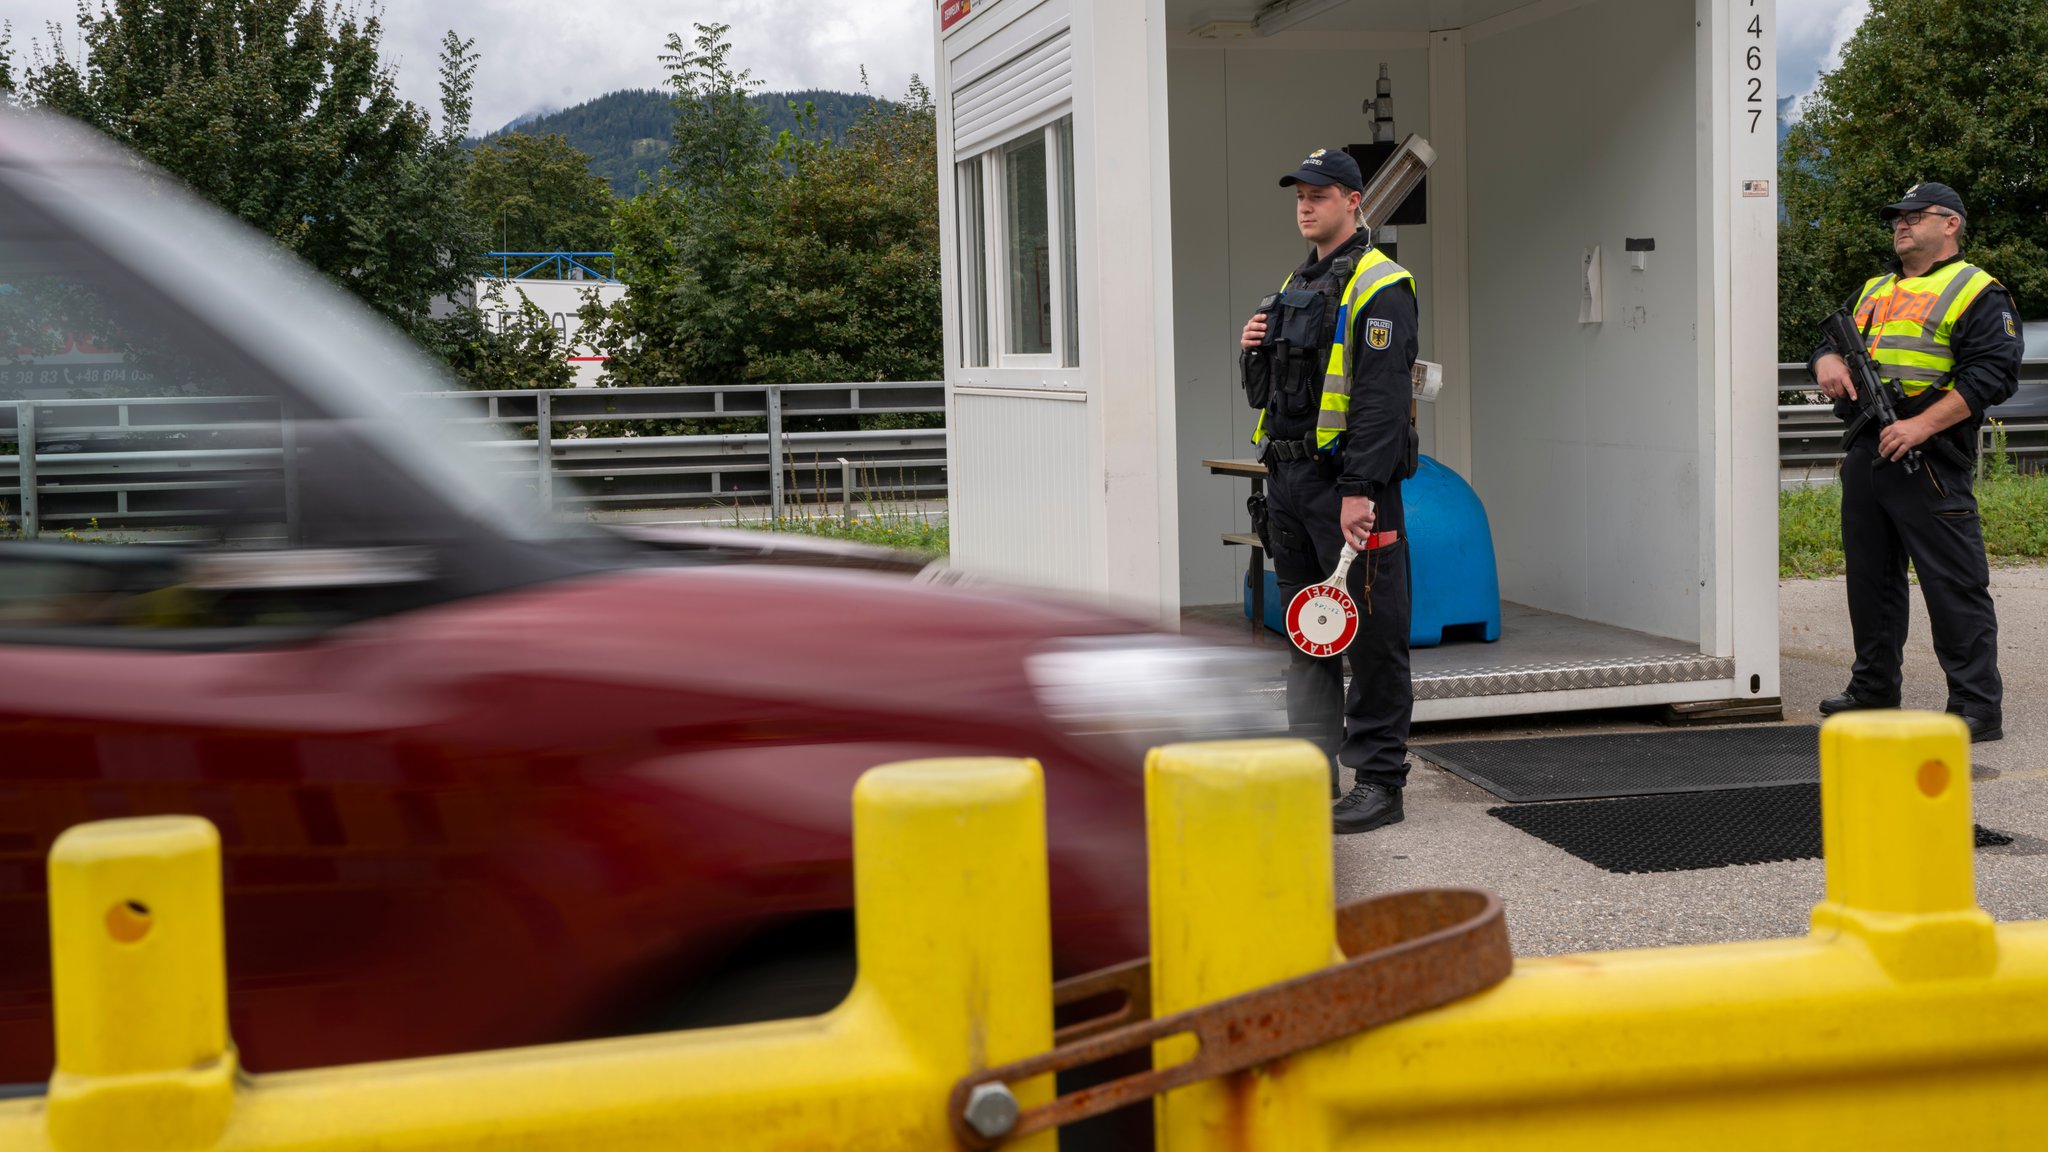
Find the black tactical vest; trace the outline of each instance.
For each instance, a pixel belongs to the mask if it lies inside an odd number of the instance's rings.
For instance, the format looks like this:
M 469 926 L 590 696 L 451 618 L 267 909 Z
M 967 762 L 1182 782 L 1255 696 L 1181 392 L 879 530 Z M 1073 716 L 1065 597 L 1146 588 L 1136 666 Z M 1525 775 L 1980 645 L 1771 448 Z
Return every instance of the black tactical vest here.
M 1249 404 L 1266 412 L 1261 424 L 1266 438 L 1299 440 L 1312 435 L 1316 427 L 1321 390 L 1341 306 L 1343 292 L 1365 249 L 1355 248 L 1336 256 L 1319 276 L 1297 283 L 1291 275 L 1280 291 L 1261 300 L 1259 311 L 1268 317 L 1264 343 L 1241 353 L 1241 376 Z

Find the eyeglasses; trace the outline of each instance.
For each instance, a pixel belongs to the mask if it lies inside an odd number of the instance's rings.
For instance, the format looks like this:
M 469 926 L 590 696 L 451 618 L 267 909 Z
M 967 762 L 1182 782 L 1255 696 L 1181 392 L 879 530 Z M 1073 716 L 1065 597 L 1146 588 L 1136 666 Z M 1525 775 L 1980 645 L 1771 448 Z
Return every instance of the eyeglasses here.
M 1901 224 L 1910 227 L 1916 227 L 1925 219 L 1929 217 L 1940 219 L 1952 217 L 1957 214 L 1944 211 L 1939 212 L 1930 210 L 1917 210 L 1902 213 L 1894 217 L 1890 224 L 1895 228 Z

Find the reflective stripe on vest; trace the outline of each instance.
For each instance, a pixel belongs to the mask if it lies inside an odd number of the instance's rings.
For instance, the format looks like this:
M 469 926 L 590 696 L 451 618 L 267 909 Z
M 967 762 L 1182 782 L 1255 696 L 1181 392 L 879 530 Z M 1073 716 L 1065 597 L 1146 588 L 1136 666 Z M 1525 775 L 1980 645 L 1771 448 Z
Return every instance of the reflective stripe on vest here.
M 1872 278 L 1860 292 L 1854 320 L 1869 342 L 1869 352 L 1883 378 L 1897 380 L 1904 395 L 1914 396 L 1930 388 L 1950 390 L 1955 362 L 1950 342 L 1955 323 L 1985 288 L 1997 283 L 1986 271 L 1958 260 L 1922 277 L 1904 278 L 1889 273 Z
M 1350 400 L 1348 368 L 1346 353 L 1351 317 L 1354 311 L 1363 309 L 1383 288 L 1405 280 L 1413 290 L 1413 275 L 1375 248 L 1369 248 L 1346 284 L 1342 295 L 1321 393 L 1315 439 L 1318 450 L 1331 450 L 1347 429 Z M 1263 443 L 1266 413 L 1262 409 L 1252 437 L 1254 444 Z M 1284 290 L 1293 278 L 1291 273 L 1282 286 Z
M 1404 280 L 1413 292 L 1413 275 L 1372 247 L 1347 287 L 1339 312 L 1337 326 L 1323 384 L 1315 441 L 1319 450 L 1330 450 L 1347 429 L 1351 398 L 1347 358 L 1347 346 L 1352 312 L 1363 309 L 1381 290 Z M 1369 283 L 1361 290 L 1357 285 L 1369 279 Z

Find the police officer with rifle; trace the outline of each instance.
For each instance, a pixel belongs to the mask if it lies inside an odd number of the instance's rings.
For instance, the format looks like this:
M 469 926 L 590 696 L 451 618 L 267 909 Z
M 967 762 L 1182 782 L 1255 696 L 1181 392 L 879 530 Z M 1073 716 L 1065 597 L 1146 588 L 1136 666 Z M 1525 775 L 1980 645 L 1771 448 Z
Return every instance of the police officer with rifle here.
M 1413 703 L 1408 644 L 1410 596 L 1401 483 L 1414 472 L 1416 447 L 1410 418 L 1411 372 L 1417 353 L 1418 312 L 1413 275 L 1371 245 L 1365 219 L 1367 190 L 1356 162 L 1343 151 L 1318 149 L 1278 183 L 1295 191 L 1297 228 L 1313 249 L 1275 295 L 1266 298 L 1241 333 L 1243 381 L 1250 404 L 1262 411 L 1255 437 L 1268 472 L 1267 507 L 1253 518 L 1272 558 L 1282 601 L 1332 573 L 1347 542 L 1361 554 L 1348 570 L 1348 591 L 1360 610 L 1358 634 L 1344 654 L 1316 658 L 1294 651 L 1286 685 L 1290 719 L 1296 730 L 1318 740 L 1355 774 L 1353 788 L 1336 803 L 1332 818 L 1336 833 L 1363 832 L 1402 820 L 1407 744 Z M 1409 145 L 1389 166 L 1407 165 L 1408 188 L 1434 153 Z M 1341 661 L 1349 656 L 1352 678 L 1346 694 Z M 1400 200 L 1377 180 L 1371 194 Z
M 2002 737 L 2002 684 L 1997 667 L 1997 630 L 1979 514 L 1972 488 L 1977 433 L 1986 409 L 2013 396 L 2024 345 L 2011 296 L 1990 274 L 1962 260 L 1960 245 L 1966 222 L 1963 202 L 1953 188 L 1932 182 L 1916 185 L 1880 213 L 1892 230 L 1896 259 L 1862 287 L 1847 313 L 1838 313 L 1822 325 L 1825 341 L 1808 364 L 1812 377 L 1845 421 L 1841 527 L 1847 570 L 1847 591 L 1856 655 L 1848 687 L 1819 704 L 1821 714 L 1900 706 L 1902 652 L 1908 624 L 1907 561 L 1911 561 L 1929 611 L 1936 653 L 1947 678 L 1947 710 L 1964 718 L 1974 742 Z

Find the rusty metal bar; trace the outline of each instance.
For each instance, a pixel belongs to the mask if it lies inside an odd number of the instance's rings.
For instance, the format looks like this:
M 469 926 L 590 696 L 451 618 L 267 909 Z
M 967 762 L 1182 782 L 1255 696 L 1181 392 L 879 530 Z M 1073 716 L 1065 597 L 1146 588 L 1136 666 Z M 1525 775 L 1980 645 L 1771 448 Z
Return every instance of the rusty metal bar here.
M 1513 965 L 1501 900 L 1495 893 L 1479 889 L 1445 888 L 1386 894 L 1349 904 L 1337 910 L 1337 937 L 1347 959 L 1341 964 L 1171 1016 L 1112 1028 L 1119 1012 L 1062 1030 L 1052 1051 L 965 1077 L 956 1084 L 948 1104 L 952 1126 L 963 1147 L 981 1149 L 1116 1110 L 1191 1083 L 1242 1071 L 1460 999 L 1504 981 Z M 1185 1033 L 1198 1038 L 1198 1053 L 1182 1063 L 1124 1077 L 1021 1110 L 1014 1125 L 997 1137 L 985 1136 L 968 1123 L 966 1109 L 977 1088 L 993 1084 L 1009 1086 L 1038 1076 L 1088 1066 Z M 1073 1003 L 1117 990 L 1149 985 L 1149 961 L 1142 960 L 1068 981 L 1055 991 L 1055 1003 Z
M 1060 1028 L 1055 1033 L 1055 1046 L 1064 1046 L 1133 1023 L 1149 1019 L 1151 1015 L 1149 959 L 1142 958 L 1056 983 L 1053 993 L 1055 1008 L 1120 993 L 1123 999 L 1115 1010 Z

